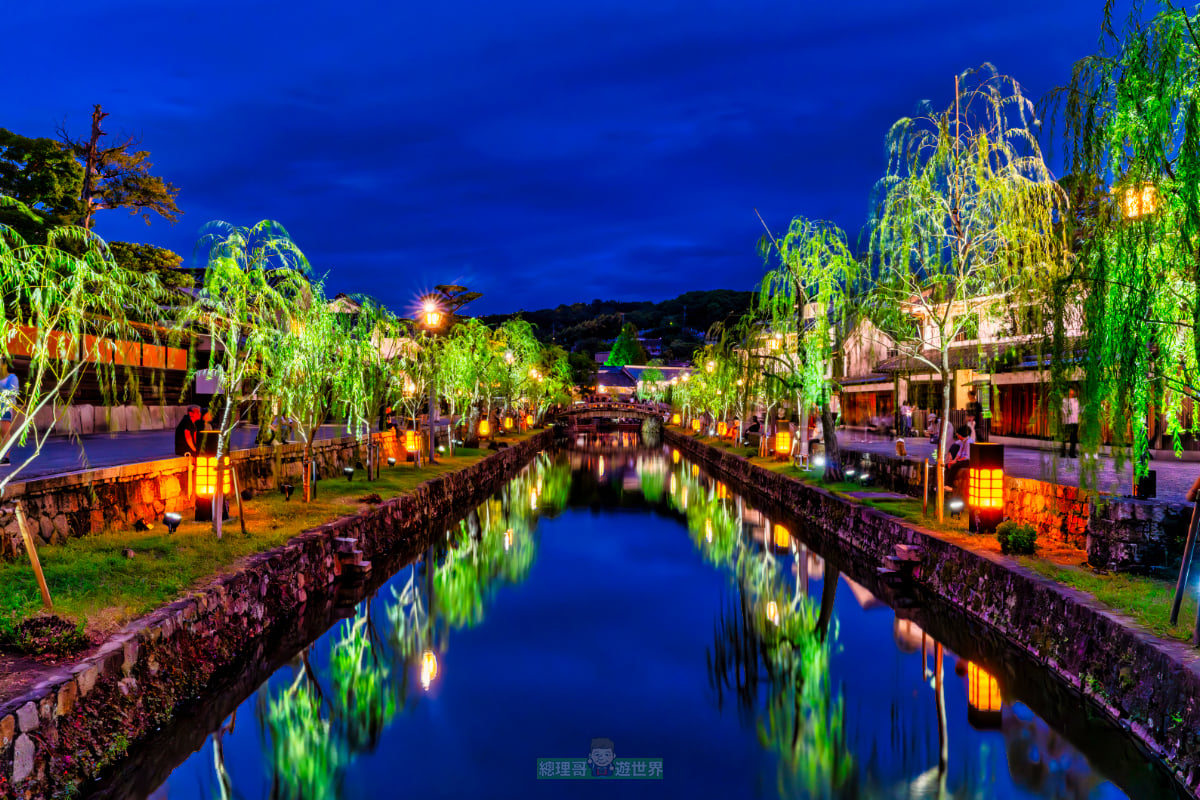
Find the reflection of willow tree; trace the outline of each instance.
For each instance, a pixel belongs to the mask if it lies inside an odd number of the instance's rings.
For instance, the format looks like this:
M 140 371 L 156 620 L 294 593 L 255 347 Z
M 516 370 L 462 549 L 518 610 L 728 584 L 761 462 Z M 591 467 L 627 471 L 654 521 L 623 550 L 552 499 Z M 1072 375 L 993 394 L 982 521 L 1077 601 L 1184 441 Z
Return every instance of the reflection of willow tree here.
M 375 629 L 370 602 L 341 627 L 331 647 L 327 672 L 319 674 L 309 661 L 312 646 L 295 657 L 291 684 L 259 693 L 258 712 L 271 779 L 270 797 L 282 800 L 335 798 L 341 795 L 344 771 L 359 755 L 375 750 L 385 729 L 402 710 L 409 710 L 418 691 L 409 685 L 413 667 L 423 665 L 427 653 L 435 660 L 446 651 L 448 630 L 478 624 L 498 585 L 518 583 L 527 577 L 535 557 L 534 525 L 540 512 L 561 510 L 565 506 L 570 480 L 570 468 L 541 457 L 496 497 L 476 509 L 447 534 L 447 541 L 429 549 L 421 563 L 411 564 L 406 580 L 394 582 L 383 608 L 388 627 L 381 633 Z M 218 736 L 216 755 L 219 788 L 224 798 L 232 795 L 232 783 L 223 764 L 223 748 Z
M 784 797 L 806 792 L 811 797 L 850 790 L 856 772 L 845 743 L 844 704 L 840 694 L 835 696 L 829 679 L 831 640 L 826 634 L 831 617 L 827 609 L 817 609 L 809 597 L 798 572 L 794 581 L 783 578 L 778 560 L 768 550 L 752 546 L 743 535 L 741 505 L 713 487 L 707 487 L 686 467 L 673 474 L 672 500 L 687 517 L 689 532 L 708 561 L 733 570 L 738 587 L 737 600 L 717 620 L 713 647 L 708 654 L 709 679 L 720 704 L 732 692 L 743 715 L 757 715 L 760 744 L 779 755 L 779 791 Z M 833 592 L 824 593 L 823 604 L 832 605 Z M 824 580 L 837 582 L 837 574 L 828 574 Z M 765 707 L 759 706 L 765 689 Z

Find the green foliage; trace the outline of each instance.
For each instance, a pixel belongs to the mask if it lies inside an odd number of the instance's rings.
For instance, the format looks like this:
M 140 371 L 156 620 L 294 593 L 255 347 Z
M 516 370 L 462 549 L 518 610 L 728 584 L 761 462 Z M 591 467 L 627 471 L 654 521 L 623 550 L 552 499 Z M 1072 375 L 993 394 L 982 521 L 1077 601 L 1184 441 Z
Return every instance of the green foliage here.
M 1049 409 L 1057 417 L 1058 402 L 1078 367 L 1085 373 L 1079 435 L 1085 450 L 1096 451 L 1107 431 L 1122 455 L 1131 448 L 1138 476 L 1146 473 L 1147 407 L 1161 410 L 1178 452 L 1183 432 L 1200 432 L 1200 417 L 1185 410 L 1184 399 L 1199 399 L 1200 325 L 1200 166 L 1200 98 L 1196 89 L 1200 75 L 1200 15 L 1167 3 L 1156 5 L 1135 1 L 1124 29 L 1114 27 L 1111 4 L 1107 5 L 1100 52 L 1076 63 L 1069 85 L 1055 91 L 1049 104 L 1064 113 L 1066 162 L 1073 178 L 1071 198 L 1082 211 L 1067 219 L 1078 260 L 1068 279 L 1048 290 L 1047 297 L 1066 295 L 1069 305 L 1082 307 L 1082 339 L 1074 343 L 1074 320 L 1059 313 L 1054 319 L 1054 390 Z
M 154 275 L 160 284 L 169 289 L 192 289 L 194 284 L 191 274 L 179 270 L 183 258 L 172 251 L 152 245 L 115 241 L 108 243 L 115 261 L 124 268 L 134 272 Z
M 605 366 L 625 366 L 631 364 L 644 364 L 646 360 L 646 352 L 638 340 L 638 331 L 631 323 L 626 323 L 621 329 L 620 333 L 614 342 L 608 358 L 605 362 Z
M 1035 526 L 1028 524 L 1019 524 L 1007 520 L 998 525 L 996 531 L 996 537 L 1004 554 L 1017 554 L 1032 555 L 1037 551 L 1037 531 Z
M 79 194 L 83 178 L 83 170 L 70 153 L 54 140 L 43 138 L 28 138 L 0 128 L 0 194 L 24 203 L 24 209 L 13 207 L 0 209 L 0 223 L 15 229 L 27 242 L 45 244 L 49 228 L 72 223 L 79 215 Z

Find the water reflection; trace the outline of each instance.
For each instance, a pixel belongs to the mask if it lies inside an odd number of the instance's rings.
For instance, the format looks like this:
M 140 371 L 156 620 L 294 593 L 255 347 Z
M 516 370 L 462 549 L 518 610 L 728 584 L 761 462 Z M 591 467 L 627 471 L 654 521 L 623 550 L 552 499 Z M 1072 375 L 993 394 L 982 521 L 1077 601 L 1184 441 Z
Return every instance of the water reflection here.
M 596 598 L 571 598 L 560 576 L 605 547 L 607 538 L 639 542 L 638 527 L 627 514 L 591 541 L 574 535 L 580 514 L 648 512 L 688 531 L 676 542 L 695 564 L 648 557 L 645 574 L 673 593 L 703 587 L 712 601 L 686 651 L 694 666 L 696 696 L 682 694 L 653 711 L 653 719 L 719 740 L 732 754 L 747 741 L 758 755 L 740 757 L 743 771 L 724 783 L 691 774 L 690 749 L 677 753 L 672 785 L 641 796 L 675 795 L 718 796 L 750 794 L 757 775 L 781 798 L 946 798 L 1036 797 L 1077 800 L 1122 796 L 1069 740 L 1044 722 L 1012 689 L 1012 674 L 978 654 L 959 655 L 919 624 L 946 631 L 910 610 L 891 611 L 895 598 L 835 553 L 817 554 L 805 541 L 806 532 L 784 514 L 756 508 L 671 450 L 646 450 L 630 434 L 575 441 L 565 452 L 541 456 L 498 494 L 434 535 L 422 552 L 324 637 L 304 648 L 258 689 L 252 701 L 226 719 L 212 735 L 204 797 L 337 798 L 370 796 L 353 787 L 389 768 L 370 757 L 397 758 L 397 730 L 411 729 L 419 737 L 443 724 L 504 731 L 516 741 L 545 725 L 555 703 L 488 695 L 493 708 L 473 708 L 467 717 L 452 715 L 449 694 L 463 691 L 461 676 L 481 681 L 487 663 L 450 649 L 451 642 L 500 623 L 503 638 L 522 648 L 535 622 L 499 623 L 499 597 L 540 591 L 524 613 L 550 612 L 540 620 L 577 620 Z M 587 645 L 614 627 L 606 616 L 600 629 L 579 638 L 563 633 L 528 643 L 531 658 L 555 659 L 544 680 L 561 690 L 577 675 L 603 671 L 591 663 L 612 657 Z M 619 619 L 617 632 L 638 652 L 650 684 L 653 640 L 666 638 L 662 621 L 647 611 L 644 621 Z M 540 537 L 539 522 L 567 515 L 552 570 L 533 568 L 551 549 Z M 248 726 L 256 726 L 266 783 L 230 742 L 245 741 Z M 632 588 L 614 574 L 607 583 L 606 609 Z M 673 697 L 663 675 L 681 681 L 674 661 L 650 688 Z M 455 795 L 466 773 L 438 778 Z M 586 705 L 587 697 L 565 691 L 566 702 Z M 713 576 L 723 576 L 724 593 L 712 595 Z M 586 729 L 571 735 L 608 735 L 611 731 Z M 707 690 L 715 710 L 701 702 Z M 568 784 L 558 794 L 576 796 Z

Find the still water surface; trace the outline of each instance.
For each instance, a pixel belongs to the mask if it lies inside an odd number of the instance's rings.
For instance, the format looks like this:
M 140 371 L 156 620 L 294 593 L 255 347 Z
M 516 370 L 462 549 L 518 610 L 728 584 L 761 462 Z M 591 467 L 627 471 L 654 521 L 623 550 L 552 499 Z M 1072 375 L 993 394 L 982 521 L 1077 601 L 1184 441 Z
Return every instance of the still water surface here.
M 1175 786 L 1128 742 L 1106 725 L 1088 722 L 1081 700 L 1057 712 L 1044 677 L 1007 682 L 931 638 L 906 610 L 898 615 L 874 593 L 805 545 L 799 523 L 766 514 L 670 451 L 649 450 L 617 436 L 605 445 L 542 455 L 508 486 L 465 518 L 437 526 L 428 548 L 288 661 L 244 699 L 216 731 L 176 729 L 133 749 L 134 773 L 168 774 L 153 798 L 608 797 L 1104 798 L 1175 797 Z M 607 769 L 645 775 L 560 779 L 538 774 L 585 770 L 594 744 L 602 762 L 607 745 L 617 760 Z M 100 797 L 145 796 L 126 773 L 97 788 Z M 153 763 L 189 737 L 203 746 L 178 766 Z M 1028 702 L 1064 717 L 1056 730 Z M 1025 686 L 1025 700 L 1002 682 Z

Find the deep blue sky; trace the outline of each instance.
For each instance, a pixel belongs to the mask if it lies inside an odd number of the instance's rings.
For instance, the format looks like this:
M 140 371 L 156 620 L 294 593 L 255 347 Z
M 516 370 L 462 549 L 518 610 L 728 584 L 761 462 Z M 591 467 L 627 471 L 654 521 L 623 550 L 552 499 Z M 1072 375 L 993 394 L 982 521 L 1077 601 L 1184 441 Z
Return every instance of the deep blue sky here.
M 155 243 L 190 257 L 200 225 L 214 218 L 246 225 L 267 217 L 283 222 L 319 272 L 329 272 L 329 291 L 370 292 L 403 312 L 418 291 L 441 282 L 460 282 L 485 293 L 474 313 L 529 309 L 596 298 L 663 299 L 689 289 L 752 288 L 763 268 L 754 248 L 761 232 L 754 207 L 778 230 L 795 214 L 832 220 L 856 235 L 866 216 L 868 192 L 885 167 L 883 138 L 890 124 L 928 97 L 938 106 L 950 101 L 955 73 L 989 60 L 1037 96 L 1068 79 L 1071 63 L 1096 49 L 1103 0 L 1022 0 L 981 4 L 935 1 L 632 0 L 479 2 L 183 0 L 62 0 L 14 4 L 6 10 L 5 77 L 0 125 L 28 136 L 52 136 L 58 123 L 83 136 L 94 102 L 111 112 L 106 129 L 140 135 L 160 175 L 179 186 L 180 222 L 157 220 L 150 226 L 117 210 L 101 213 L 97 228 L 106 238 Z

